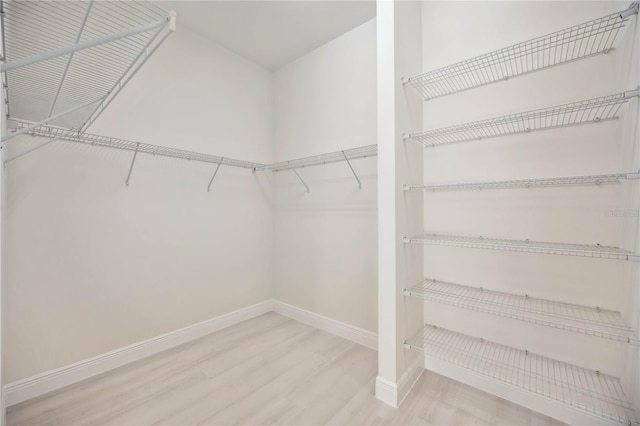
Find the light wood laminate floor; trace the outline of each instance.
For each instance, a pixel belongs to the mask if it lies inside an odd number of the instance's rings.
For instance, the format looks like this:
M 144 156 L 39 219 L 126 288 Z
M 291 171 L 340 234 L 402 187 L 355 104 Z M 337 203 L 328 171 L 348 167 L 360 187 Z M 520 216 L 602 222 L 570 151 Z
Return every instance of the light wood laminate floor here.
M 525 425 L 536 424 L 561 424 L 549 418 L 431 372 L 425 372 L 400 409 L 394 409 L 377 400 L 373 395 L 377 366 L 377 352 L 274 313 L 270 313 L 214 333 L 195 341 L 63 389 L 9 408 L 7 418 L 8 425 L 146 425 L 237 424 L 285 424 L 289 425 L 328 424 L 368 425 L 373 424 L 431 424 L 444 425 L 491 424 Z

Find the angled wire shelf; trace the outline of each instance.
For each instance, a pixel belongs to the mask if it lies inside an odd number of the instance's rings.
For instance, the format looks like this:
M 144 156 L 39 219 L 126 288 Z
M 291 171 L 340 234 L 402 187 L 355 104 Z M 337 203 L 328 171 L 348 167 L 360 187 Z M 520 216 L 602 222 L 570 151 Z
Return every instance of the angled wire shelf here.
M 636 414 L 626 397 L 621 383 L 618 378 L 532 353 L 430 325 L 426 325 L 422 331 L 405 342 L 405 348 L 415 350 L 425 355 L 468 370 L 489 378 L 581 410 L 607 420 L 624 424 L 639 424 Z
M 600 122 L 608 120 L 616 119 L 619 109 L 632 98 L 640 96 L 640 88 L 626 92 L 524 112 L 431 130 L 405 135 L 404 139 L 411 139 L 420 142 L 426 147 L 433 147 L 448 144 L 497 137 L 561 127 Z
M 599 185 L 617 183 L 632 179 L 640 179 L 640 173 L 630 173 L 608 174 L 564 177 L 509 180 L 466 183 L 441 184 L 429 185 L 405 185 L 403 190 L 408 191 L 416 190 L 428 192 L 484 190 L 521 188 L 561 186 L 582 185 Z
M 361 158 L 373 157 L 377 155 L 377 145 L 370 145 L 366 146 L 313 156 L 265 165 L 257 170 L 270 170 L 274 172 L 293 169 L 326 164 Z
M 494 51 L 410 78 L 404 79 L 403 83 L 411 86 L 427 100 L 482 86 L 570 62 L 608 52 L 613 48 L 617 35 L 631 16 L 638 13 L 638 2 L 634 2 L 627 9 L 543 36 Z
M 404 243 L 413 243 L 429 245 L 509 251 L 544 254 L 549 254 L 584 257 L 621 260 L 640 261 L 639 256 L 627 250 L 616 247 L 604 246 L 598 244 L 594 245 L 572 244 L 549 242 L 542 242 L 526 240 L 516 240 L 476 237 L 430 234 L 426 234 L 402 239 Z
M 626 324 L 619 312 L 597 308 L 565 303 L 530 297 L 526 295 L 518 295 L 484 289 L 483 287 L 473 287 L 431 279 L 426 279 L 422 284 L 404 290 L 404 295 L 423 299 L 438 303 L 465 309 L 569 331 L 637 345 L 640 341 L 635 337 L 633 329 Z
M 58 140 L 64 140 L 93 146 L 104 147 L 123 150 L 140 153 L 176 158 L 243 168 L 252 169 L 263 166 L 262 164 L 212 155 L 156 145 L 137 142 L 105 136 L 84 133 L 80 133 L 77 129 L 67 129 L 48 125 L 44 125 L 28 131 L 28 135 L 51 138 L 42 145 Z M 24 121 L 15 120 L 11 120 L 11 124 L 15 124 L 17 131 L 31 127 L 32 123 Z M 27 151 L 6 160 L 5 164 L 27 153 L 32 151 Z
M 9 117 L 25 120 L 84 130 L 93 122 L 173 30 L 175 15 L 166 12 L 150 1 L 35 1 L 3 0 L 2 5 L 6 62 L 0 66 L 3 75 L 5 95 Z

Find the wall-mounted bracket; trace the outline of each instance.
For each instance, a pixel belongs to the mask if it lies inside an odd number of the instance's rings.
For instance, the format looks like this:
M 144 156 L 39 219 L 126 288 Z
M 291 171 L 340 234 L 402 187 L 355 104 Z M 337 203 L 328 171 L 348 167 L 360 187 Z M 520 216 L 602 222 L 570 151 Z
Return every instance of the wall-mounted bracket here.
M 624 11 L 620 12 L 619 17 L 620 15 L 620 19 L 625 19 L 635 14 L 639 14 L 639 2 L 635 2 L 631 3 L 629 7 Z
M 356 180 L 360 190 L 362 187 L 361 182 L 351 164 L 346 154 L 345 155 L 345 151 L 342 151 L 342 153 L 344 157 Z
M 640 171 L 633 173 L 628 173 L 626 174 L 626 178 L 631 180 L 634 179 L 640 179 Z
M 628 261 L 636 262 L 640 262 L 640 255 L 638 254 L 629 254 L 627 258 Z
M 640 97 L 640 85 L 639 87 L 633 90 L 628 91 L 624 93 L 624 98 Z
M 128 188 L 129 185 L 132 172 L 136 159 L 138 151 L 138 149 L 140 145 L 140 143 L 137 143 L 136 146 L 128 174 L 127 178 L 125 182 L 125 184 Z
M 207 187 L 207 191 L 210 192 L 210 188 L 212 184 L 212 183 L 216 176 L 221 165 L 224 160 L 224 158 L 221 158 L 217 165 L 217 166 L 211 179 Z
M 289 164 L 290 168 L 296 175 L 301 182 L 305 187 L 306 188 L 306 192 L 309 193 L 310 191 L 309 187 L 308 186 L 301 177 L 293 166 L 292 166 L 290 161 L 286 162 Z

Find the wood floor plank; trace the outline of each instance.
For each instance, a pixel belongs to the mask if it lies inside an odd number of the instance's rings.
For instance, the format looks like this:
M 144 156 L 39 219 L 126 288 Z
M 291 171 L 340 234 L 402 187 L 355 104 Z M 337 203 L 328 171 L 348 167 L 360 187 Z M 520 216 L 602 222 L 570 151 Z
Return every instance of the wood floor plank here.
M 377 370 L 377 352 L 274 313 L 269 313 L 186 344 L 32 400 L 10 407 L 7 414 L 7 425 L 123 425 L 306 424 L 359 425 L 474 424 L 537 425 L 562 423 L 431 372 L 425 371 L 401 407 L 397 410 L 374 398 L 374 389 Z

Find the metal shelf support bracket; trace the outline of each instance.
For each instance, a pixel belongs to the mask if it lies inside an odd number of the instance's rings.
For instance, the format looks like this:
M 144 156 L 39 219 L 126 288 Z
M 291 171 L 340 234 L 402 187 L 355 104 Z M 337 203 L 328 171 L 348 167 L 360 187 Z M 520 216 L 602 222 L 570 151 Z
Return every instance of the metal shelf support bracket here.
M 290 160 L 288 163 L 290 167 L 290 168 L 296 175 L 301 182 L 305 187 L 306 188 L 306 192 L 309 193 L 310 191 L 309 187 L 308 186 L 304 181 L 299 174 L 291 164 Z
M 624 11 L 620 12 L 620 14 L 619 15 L 621 19 L 625 19 L 631 16 L 639 13 L 639 3 L 640 2 L 636 1 L 632 3 L 631 3 L 628 8 Z
M 356 180 L 360 190 L 362 187 L 361 182 L 355 171 L 352 166 L 346 154 L 345 155 L 345 151 L 342 151 L 342 153 L 344 157 Z
M 207 187 L 207 192 L 210 192 L 210 190 L 212 183 L 216 176 L 221 165 L 224 160 L 224 158 L 221 158 L 217 165 L 217 166 L 211 179 Z
M 125 182 L 125 185 L 128 187 L 130 183 L 130 180 L 133 169 L 136 159 L 138 153 L 138 149 L 140 145 L 140 143 L 137 143 L 129 170 L 127 178 Z

